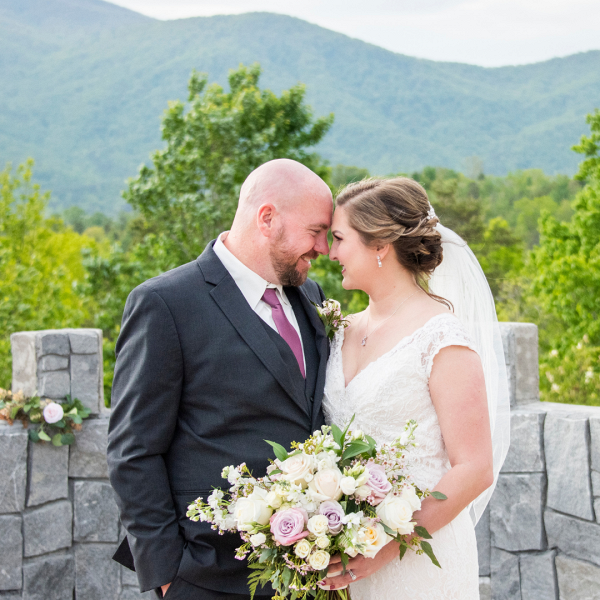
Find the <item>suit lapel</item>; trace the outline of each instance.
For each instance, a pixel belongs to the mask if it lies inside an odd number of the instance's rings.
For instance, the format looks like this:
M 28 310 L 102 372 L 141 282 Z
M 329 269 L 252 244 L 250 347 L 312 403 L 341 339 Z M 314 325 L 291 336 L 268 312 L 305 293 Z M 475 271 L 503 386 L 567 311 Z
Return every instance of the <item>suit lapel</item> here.
M 303 307 L 312 325 L 315 329 L 315 341 L 319 355 L 319 365 L 315 389 L 320 391 L 324 389 L 329 346 L 329 342 L 325 332 L 325 328 L 317 312 L 316 308 L 311 302 L 304 287 L 299 287 L 299 294 Z M 313 428 L 319 417 L 322 403 L 322 394 L 316 394 L 312 410 Z M 321 302 L 317 297 L 316 302 Z
M 282 387 L 303 410 L 309 416 L 308 406 L 302 390 L 295 385 L 290 375 L 289 370 L 277 348 L 269 337 L 256 314 L 248 304 L 235 282 L 216 255 L 210 243 L 197 261 L 205 277 L 206 281 L 215 284 L 210 294 L 237 332 Z

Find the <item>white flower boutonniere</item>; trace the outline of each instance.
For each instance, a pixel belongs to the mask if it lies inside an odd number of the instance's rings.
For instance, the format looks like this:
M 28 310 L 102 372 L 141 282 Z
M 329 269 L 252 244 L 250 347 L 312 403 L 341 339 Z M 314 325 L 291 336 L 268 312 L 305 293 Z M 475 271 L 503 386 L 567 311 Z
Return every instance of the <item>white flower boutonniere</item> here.
M 329 339 L 333 339 L 334 335 L 340 328 L 344 329 L 350 324 L 348 320 L 345 319 L 341 311 L 341 307 L 339 302 L 333 299 L 326 299 L 320 307 L 317 303 L 313 303 L 325 327 L 326 333 Z

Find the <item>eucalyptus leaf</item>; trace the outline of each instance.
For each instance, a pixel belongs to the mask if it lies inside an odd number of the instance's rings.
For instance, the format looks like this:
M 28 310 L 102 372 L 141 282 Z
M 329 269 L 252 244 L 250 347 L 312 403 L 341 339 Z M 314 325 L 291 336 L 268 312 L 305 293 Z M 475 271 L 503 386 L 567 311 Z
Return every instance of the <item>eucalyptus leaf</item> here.
M 60 429 L 64 428 L 66 424 L 64 420 L 65 419 L 61 419 L 61 420 L 53 424 L 56 427 Z
M 432 491 L 430 495 L 434 498 L 438 499 L 439 500 L 446 500 L 447 498 L 448 497 L 444 494 L 438 491 Z
M 264 441 L 272 446 L 274 450 L 275 455 L 279 460 L 283 462 L 284 461 L 288 458 L 288 454 L 284 447 L 277 443 L 268 440 L 264 440 Z
M 68 433 L 63 434 L 61 437 L 62 444 L 66 445 L 70 445 L 74 443 L 75 441 L 75 437 L 73 433 L 68 432 Z
M 424 552 L 431 560 L 434 565 L 440 568 L 441 568 L 441 566 L 438 561 L 435 555 L 431 546 L 428 542 L 424 541 L 421 541 L 420 545 Z
M 10 413 L 10 417 L 13 421 L 15 419 L 19 411 L 20 407 L 21 406 L 15 406 L 11 409 Z
M 53 445 L 58 447 L 63 445 L 62 440 L 61 441 L 62 436 L 59 432 L 52 437 L 52 443 Z
M 28 436 L 31 441 L 34 442 L 39 442 L 40 438 L 40 437 L 38 433 L 35 429 L 30 429 L 28 432 Z
M 432 539 L 432 537 L 424 526 L 416 526 L 414 530 L 416 534 L 420 536 L 423 539 Z
M 47 433 L 42 430 L 41 429 L 38 433 L 39 438 L 44 441 L 49 442 L 51 441 L 51 439 Z
M 349 459 L 369 450 L 370 446 L 367 443 L 357 440 L 350 443 L 343 452 L 342 459 L 345 460 Z

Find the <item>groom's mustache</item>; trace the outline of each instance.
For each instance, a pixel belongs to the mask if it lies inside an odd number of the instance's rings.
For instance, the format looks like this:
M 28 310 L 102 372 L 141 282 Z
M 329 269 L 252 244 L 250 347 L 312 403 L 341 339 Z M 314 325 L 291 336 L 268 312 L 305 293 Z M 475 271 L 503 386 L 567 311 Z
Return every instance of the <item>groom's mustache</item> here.
M 319 253 L 315 251 L 311 251 L 311 252 L 305 254 L 300 257 L 300 259 L 309 260 L 314 260 L 318 258 L 319 257 Z

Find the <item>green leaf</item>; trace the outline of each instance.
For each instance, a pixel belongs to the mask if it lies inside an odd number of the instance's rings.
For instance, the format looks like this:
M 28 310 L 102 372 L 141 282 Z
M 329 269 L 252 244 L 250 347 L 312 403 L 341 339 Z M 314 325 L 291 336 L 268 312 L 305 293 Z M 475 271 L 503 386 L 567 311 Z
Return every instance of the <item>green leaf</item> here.
M 430 495 L 434 498 L 440 500 L 446 500 L 447 498 L 448 497 L 444 494 L 438 491 L 432 491 Z
M 272 470 L 269 474 L 270 476 L 280 474 L 284 472 L 279 469 L 274 469 L 276 470 Z
M 23 407 L 23 412 L 28 413 L 31 408 L 32 408 L 32 404 L 30 403 L 26 403 Z
M 58 447 L 63 445 L 61 440 L 61 436 L 62 437 L 60 433 L 56 433 L 52 438 L 52 443 L 53 445 Z
M 70 445 L 74 443 L 75 441 L 75 437 L 72 433 L 68 432 L 70 433 L 66 433 L 61 436 L 61 441 L 63 445 Z
M 273 550 L 268 548 L 263 550 L 261 554 L 259 559 L 259 563 L 263 563 L 270 558 L 273 552 Z
M 10 413 L 10 417 L 13 421 L 14 420 L 18 413 L 20 409 L 20 406 L 15 406 L 11 409 Z
M 53 424 L 55 427 L 60 429 L 64 428 L 66 424 L 63 418 L 61 420 Z
M 350 443 L 346 448 L 343 453 L 342 458 L 344 460 L 354 457 L 365 452 L 369 450 L 369 444 L 362 441 L 357 440 Z
M 288 458 L 288 454 L 284 447 L 277 443 L 267 440 L 263 440 L 272 446 L 274 450 L 275 455 L 279 460 L 283 462 L 284 461 Z
M 424 552 L 431 560 L 434 565 L 440 568 L 441 568 L 441 566 L 438 561 L 435 555 L 431 546 L 428 542 L 424 541 L 421 541 L 420 545 Z
M 396 537 L 398 534 L 382 522 L 380 522 L 383 527 L 385 532 L 389 535 L 393 537 Z
M 421 526 L 416 526 L 414 530 L 417 535 L 424 539 L 432 539 L 432 537 L 428 532 L 426 528 Z
M 40 438 L 40 437 L 37 431 L 33 429 L 30 429 L 28 432 L 29 439 L 33 442 L 39 442 Z
M 349 557 L 345 552 L 341 551 L 340 554 L 341 561 L 343 568 L 343 573 L 341 574 L 345 575 L 346 573 L 346 568 L 349 562 Z
M 4 408 L 5 408 L 6 404 L 4 401 L 0 401 L 0 410 Z
M 343 433 L 343 437 L 344 439 L 350 427 L 355 419 L 355 415 L 354 413 L 351 419 Z
M 340 447 L 341 448 L 342 447 L 342 443 L 343 433 L 339 428 L 337 425 L 333 424 L 331 426 L 331 432 L 335 441 Z
M 402 559 L 406 553 L 408 546 L 405 542 L 402 542 L 400 545 L 400 560 L 402 560 Z
M 49 442 L 51 441 L 51 439 L 48 435 L 47 433 L 42 430 L 41 429 L 38 433 L 39 438 L 44 441 Z
M 82 423 L 82 419 L 78 414 L 74 414 L 71 418 L 72 422 L 75 424 L 80 424 Z

